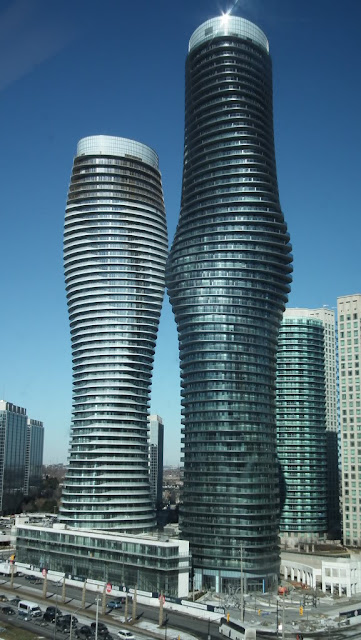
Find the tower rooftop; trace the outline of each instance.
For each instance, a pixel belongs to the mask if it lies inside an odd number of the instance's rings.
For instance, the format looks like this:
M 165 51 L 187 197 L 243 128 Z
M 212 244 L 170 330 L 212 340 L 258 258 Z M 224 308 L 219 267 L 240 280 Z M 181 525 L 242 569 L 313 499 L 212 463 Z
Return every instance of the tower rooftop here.
M 204 42 L 220 36 L 230 35 L 249 40 L 260 46 L 269 53 L 269 45 L 267 37 L 259 27 L 246 19 L 226 13 L 222 15 L 206 21 L 199 26 L 193 33 L 189 42 L 189 52 Z
M 77 145 L 77 156 L 88 155 L 108 155 L 124 157 L 134 157 L 151 166 L 158 169 L 159 165 L 158 155 L 155 151 L 145 144 L 129 139 L 120 137 L 104 135 L 96 135 L 82 138 Z

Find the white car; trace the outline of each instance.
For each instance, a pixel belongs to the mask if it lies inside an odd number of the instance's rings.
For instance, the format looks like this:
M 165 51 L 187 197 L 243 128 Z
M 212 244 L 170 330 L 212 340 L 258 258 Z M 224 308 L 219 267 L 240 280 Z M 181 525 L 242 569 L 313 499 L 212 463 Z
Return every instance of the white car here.
M 135 640 L 135 636 L 129 631 L 122 629 L 120 629 L 117 634 L 117 637 L 121 639 L 122 640 Z

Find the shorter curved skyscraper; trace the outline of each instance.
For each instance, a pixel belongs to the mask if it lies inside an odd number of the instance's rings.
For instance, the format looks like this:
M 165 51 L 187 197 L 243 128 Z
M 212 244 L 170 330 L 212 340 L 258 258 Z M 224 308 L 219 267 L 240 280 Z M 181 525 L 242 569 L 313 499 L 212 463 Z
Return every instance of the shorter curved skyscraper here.
M 148 460 L 148 433 L 147 414 L 155 345 L 164 290 L 164 276 L 167 253 L 167 235 L 162 188 L 157 154 L 147 146 L 131 140 L 107 136 L 94 136 L 80 140 L 74 162 L 66 209 L 64 239 L 64 264 L 73 357 L 73 409 L 69 465 L 62 497 L 61 520 L 77 528 L 95 528 L 130 533 L 140 533 L 154 528 L 154 515 L 150 495 Z

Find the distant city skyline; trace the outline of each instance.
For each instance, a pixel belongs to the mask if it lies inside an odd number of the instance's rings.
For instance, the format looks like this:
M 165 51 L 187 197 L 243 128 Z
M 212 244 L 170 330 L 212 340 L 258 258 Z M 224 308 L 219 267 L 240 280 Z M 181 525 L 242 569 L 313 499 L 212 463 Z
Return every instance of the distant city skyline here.
M 195 5 L 189 0 L 171 7 L 163 0 L 151 4 L 142 0 L 132 7 L 110 0 L 101 4 L 89 0 L 86 14 L 78 3 L 38 0 L 28 4 L 9 0 L 1 9 L 2 57 L 8 63 L 0 78 L 2 122 L 6 123 L 2 140 L 4 164 L 0 206 L 3 212 L 2 351 L 0 395 L 25 408 L 46 423 L 44 458 L 46 463 L 66 462 L 71 416 L 71 360 L 62 259 L 62 232 L 66 191 L 70 180 L 72 151 L 80 137 L 100 133 L 131 138 L 153 147 L 158 154 L 164 190 L 170 243 L 179 217 L 183 154 L 184 95 L 184 65 L 189 37 L 198 25 L 230 8 L 230 3 L 201 0 Z M 359 245 L 360 227 L 358 191 L 359 151 L 361 144 L 358 107 L 361 91 L 357 81 L 360 56 L 358 41 L 361 5 L 348 0 L 342 5 L 322 0 L 294 5 L 284 0 L 241 0 L 233 12 L 258 24 L 266 32 L 270 43 L 274 68 L 274 112 L 277 168 L 282 208 L 286 216 L 292 240 L 294 259 L 293 286 L 288 306 L 336 308 L 337 297 L 360 292 Z M 177 335 L 172 312 L 166 295 L 157 343 L 150 412 L 164 417 L 165 464 L 178 464 L 180 456 L 180 386 Z

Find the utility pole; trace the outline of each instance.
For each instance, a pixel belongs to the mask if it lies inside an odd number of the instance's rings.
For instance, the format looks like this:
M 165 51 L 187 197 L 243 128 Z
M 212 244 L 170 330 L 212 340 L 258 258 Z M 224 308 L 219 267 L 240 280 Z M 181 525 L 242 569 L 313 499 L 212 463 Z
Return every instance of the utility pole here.
M 283 597 L 282 616 L 282 640 L 286 639 L 285 638 L 285 592 L 283 592 Z
M 44 575 L 43 586 L 42 595 L 43 599 L 46 599 L 47 595 L 47 571 L 45 569 L 42 571 L 46 571 Z
M 13 588 L 14 582 L 14 565 L 12 562 L 11 566 L 10 583 L 10 587 Z
M 126 593 L 125 600 L 125 610 L 124 614 L 125 622 L 126 624 L 128 620 L 128 593 Z
M 66 597 L 66 581 L 65 576 L 63 580 L 62 591 L 62 595 L 61 600 L 64 604 L 65 603 Z
M 163 600 L 164 596 L 163 595 L 163 591 L 161 591 L 160 598 L 159 618 L 159 627 L 162 627 L 163 623 Z
M 105 584 L 103 589 L 102 600 L 102 615 L 104 615 L 106 611 L 106 591 L 107 585 Z
M 85 609 L 86 593 L 86 580 L 85 578 L 83 586 L 82 597 L 81 608 L 84 609 Z
M 135 585 L 135 587 L 133 597 L 132 616 L 132 624 L 135 622 L 136 618 L 136 614 L 137 596 L 137 585 Z

